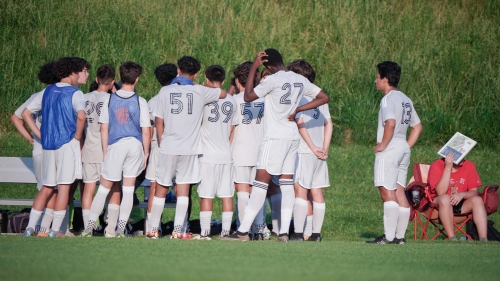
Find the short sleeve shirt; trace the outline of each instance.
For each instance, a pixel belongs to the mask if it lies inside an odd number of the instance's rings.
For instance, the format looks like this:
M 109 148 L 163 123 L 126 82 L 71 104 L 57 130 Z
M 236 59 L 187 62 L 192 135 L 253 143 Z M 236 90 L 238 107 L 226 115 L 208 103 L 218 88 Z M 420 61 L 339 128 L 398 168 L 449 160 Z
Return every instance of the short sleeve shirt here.
M 295 122 L 288 120 L 288 116 L 296 109 L 303 95 L 314 99 L 321 90 L 321 89 L 311 83 L 303 76 L 290 71 L 280 71 L 267 77 L 262 83 L 255 87 L 254 92 L 260 97 L 265 97 L 265 128 L 264 139 L 300 140 L 300 136 Z
M 200 157 L 200 162 L 220 164 L 232 164 L 231 147 L 229 140 L 232 126 L 237 125 L 237 107 L 235 99 L 231 95 L 227 95 L 226 98 L 207 104 L 204 109 L 203 118 L 201 129 L 202 157 Z
M 196 155 L 201 151 L 200 146 L 200 129 L 205 105 L 218 101 L 221 91 L 219 88 L 210 88 L 200 85 L 181 85 L 173 84 L 164 87 L 159 91 L 157 104 L 153 112 L 154 117 L 155 116 L 164 120 L 164 129 L 160 146 L 160 153 L 172 155 Z
M 85 130 L 85 140 L 83 148 L 82 159 L 82 163 L 101 163 L 103 158 L 102 145 L 101 141 L 100 126 L 99 120 L 104 103 L 109 101 L 109 94 L 105 92 L 94 91 L 84 95 L 85 103 L 85 111 L 87 119 Z
M 324 140 L 325 134 L 325 121 L 331 118 L 328 106 L 328 104 L 324 104 L 319 107 L 306 111 L 300 112 L 296 115 L 296 119 L 302 119 L 303 122 L 309 136 L 316 147 L 322 148 Z M 305 141 L 301 137 L 298 153 L 313 153 Z M 302 97 L 299 106 L 309 103 L 312 99 L 308 97 Z
M 22 113 L 27 107 L 35 98 L 35 97 L 41 93 L 42 92 L 39 92 L 34 94 L 15 111 L 14 113 L 18 118 L 23 119 L 22 114 Z M 42 154 L 42 150 L 41 141 L 35 134 L 32 134 L 34 142 L 33 149 L 33 155 L 40 155 Z M 36 126 L 40 129 L 42 120 L 41 110 L 37 112 L 32 114 L 35 121 Z
M 480 187 L 482 183 L 480 179 L 475 166 L 473 162 L 465 160 L 462 166 L 458 168 L 457 172 L 452 172 L 450 176 L 449 188 L 448 189 L 447 194 L 466 192 L 473 189 Z M 428 183 L 429 183 L 431 199 L 434 199 L 437 195 L 435 189 L 436 186 L 439 182 L 442 176 L 444 171 L 445 163 L 444 159 L 440 159 L 433 162 L 429 168 Z

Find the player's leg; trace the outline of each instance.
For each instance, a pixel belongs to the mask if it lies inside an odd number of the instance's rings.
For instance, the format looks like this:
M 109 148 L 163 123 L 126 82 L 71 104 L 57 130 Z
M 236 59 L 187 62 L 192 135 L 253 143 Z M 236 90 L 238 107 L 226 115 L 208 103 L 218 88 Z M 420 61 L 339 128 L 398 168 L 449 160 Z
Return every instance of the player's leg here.
M 404 155 L 399 165 L 398 177 L 397 181 L 396 190 L 396 196 L 397 202 L 399 206 L 399 213 L 397 225 L 396 230 L 394 243 L 399 244 L 405 244 L 405 234 L 408 226 L 410 215 L 410 206 L 406 196 L 404 187 L 406 183 L 407 175 L 408 168 L 410 163 L 410 149 L 404 150 Z
M 49 233 L 49 236 L 64 236 L 65 233 L 60 233 L 60 229 L 66 214 L 66 210 L 68 205 L 70 192 L 71 184 L 58 184 L 58 193 L 56 199 L 54 210 L 53 220 L 51 230 Z
M 23 236 L 31 236 L 35 235 L 35 231 L 36 225 L 40 218 L 44 209 L 47 204 L 48 198 L 52 195 L 54 187 L 51 187 L 43 185 L 41 189 L 37 194 L 34 200 L 30 214 L 28 225 L 25 232 L 24 232 Z
M 189 201 L 189 195 L 190 183 L 185 183 L 183 184 L 176 184 L 176 193 L 177 199 L 175 215 L 174 220 L 174 228 L 172 234 L 172 239 L 182 239 L 182 229 L 185 223 L 185 218 L 186 220 Z
M 113 182 L 112 187 L 109 194 L 109 202 L 107 206 L 107 226 L 104 232 L 106 238 L 112 238 L 116 236 L 116 229 L 119 215 L 120 211 L 121 195 L 121 186 L 120 182 Z
M 325 214 L 325 201 L 322 188 L 313 188 L 309 191 L 311 191 L 312 202 L 313 208 L 312 212 L 313 216 L 312 226 L 313 230 L 311 235 L 308 240 L 313 241 L 321 241 L 321 237 L 320 235 Z
M 122 189 L 122 200 L 120 204 L 120 208 L 119 212 L 118 223 L 116 230 L 116 237 L 124 237 L 124 231 L 132 210 L 134 202 L 134 193 L 135 187 L 136 177 L 126 177 L 126 171 L 124 170 L 123 184 Z M 143 161 L 137 161 L 138 165 L 142 165 Z
M 251 187 L 250 183 L 252 183 L 255 179 L 255 175 L 256 171 L 255 167 L 241 166 L 235 166 L 233 174 L 234 181 L 234 185 L 237 193 L 237 225 L 239 226 L 243 219 L 248 201 L 250 197 Z
M 53 216 L 54 210 L 57 194 L 57 189 L 53 189 L 53 193 L 49 196 L 48 200 L 43 217 L 43 218 L 40 224 L 40 229 L 38 233 L 37 232 L 37 236 L 43 237 L 47 237 L 50 230 L 50 226 L 53 220 Z
M 271 210 L 272 224 L 272 232 L 277 236 L 279 235 L 279 231 L 281 219 L 281 206 L 282 196 L 279 185 L 279 177 L 273 176 L 271 181 L 269 185 L 267 196 L 268 196 Z
M 303 241 L 304 231 L 304 226 L 307 214 L 308 208 L 307 196 L 308 190 L 300 185 L 297 181 L 294 185 L 295 193 L 294 217 L 294 234 L 291 240 L 296 241 Z
M 448 194 L 444 194 L 438 196 L 433 199 L 433 203 L 438 204 L 438 212 L 433 212 L 431 215 L 431 219 L 439 219 L 445 230 L 446 234 L 450 240 L 456 240 L 454 233 L 454 228 L 453 221 L 454 215 L 452 206 L 450 202 L 450 197 Z
M 306 218 L 306 220 L 304 228 L 304 240 L 306 240 L 312 235 L 313 229 L 313 202 L 312 197 L 309 189 L 308 194 L 308 210 Z
M 197 190 L 199 195 L 201 199 L 200 206 L 200 215 L 199 213 L 201 231 L 200 236 L 194 236 L 193 238 L 206 240 L 210 240 L 210 231 L 211 219 L 213 208 L 213 199 L 215 195 L 217 186 L 217 172 L 218 165 L 213 165 L 210 163 L 200 163 L 200 174 L 202 181 L 198 183 Z
M 233 196 L 229 197 L 222 198 L 222 231 L 220 237 L 223 238 L 227 236 L 229 236 L 233 214 Z

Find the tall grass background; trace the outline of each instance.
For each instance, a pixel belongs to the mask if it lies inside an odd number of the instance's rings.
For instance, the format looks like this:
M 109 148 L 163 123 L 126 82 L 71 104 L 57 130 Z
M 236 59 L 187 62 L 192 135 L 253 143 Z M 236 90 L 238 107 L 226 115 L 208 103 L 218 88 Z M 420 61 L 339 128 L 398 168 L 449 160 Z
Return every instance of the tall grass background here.
M 347 143 L 372 144 L 375 140 L 376 116 L 381 95 L 374 87 L 376 64 L 384 60 L 394 60 L 402 66 L 402 76 L 399 88 L 413 100 L 424 127 L 420 144 L 440 146 L 457 130 L 477 140 L 479 147 L 498 148 L 500 136 L 500 97 L 500 1 L 476 0 L 450 1 L 359 1 L 227 1 L 176 0 L 168 1 L 95 0 L 83 1 L 42 0 L 38 1 L 20 0 L 16 1 L 0 0 L 0 134 L 14 130 L 8 119 L 15 109 L 33 93 L 44 88 L 36 79 L 39 65 L 62 56 L 80 56 L 92 63 L 91 80 L 100 64 L 107 63 L 117 67 L 124 61 L 131 60 L 139 63 L 146 69 L 137 87 L 138 93 L 148 99 L 160 90 L 153 73 L 155 66 L 165 62 L 175 62 L 183 55 L 195 56 L 202 62 L 202 70 L 212 64 L 219 64 L 226 68 L 229 78 L 233 69 L 243 61 L 252 60 L 258 50 L 273 47 L 281 51 L 287 63 L 299 58 L 307 59 L 315 68 L 318 74 L 316 83 L 331 96 L 330 108 L 335 126 L 333 142 L 339 146 Z M 196 82 L 203 82 L 204 78 L 201 74 Z M 82 87 L 85 93 L 87 85 Z

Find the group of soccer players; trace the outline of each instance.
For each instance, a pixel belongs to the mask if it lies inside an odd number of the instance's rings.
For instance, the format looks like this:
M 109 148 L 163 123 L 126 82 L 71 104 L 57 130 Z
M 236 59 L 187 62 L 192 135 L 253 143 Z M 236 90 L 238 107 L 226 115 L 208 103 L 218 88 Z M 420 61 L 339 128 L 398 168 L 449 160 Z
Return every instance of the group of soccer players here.
M 106 237 L 125 237 L 125 227 L 131 213 L 136 177 L 146 168 L 146 178 L 151 179 L 151 193 L 148 201 L 147 238 L 155 239 L 161 236 L 161 217 L 169 188 L 174 188 L 177 199 L 172 239 L 197 239 L 210 240 L 210 227 L 214 197 L 222 198 L 222 229 L 220 240 L 263 240 L 267 196 L 271 205 L 274 232 L 279 242 L 308 240 L 319 241 L 325 212 L 325 202 L 322 189 L 330 185 L 326 161 L 333 128 L 328 107 L 329 97 L 314 84 L 315 72 L 308 62 L 299 59 L 285 67 L 281 54 L 275 48 L 257 52 L 254 62 L 244 62 L 235 69 L 229 93 L 221 89 L 227 74 L 221 66 L 213 65 L 205 69 L 205 85 L 194 84 L 201 67 L 197 59 L 186 56 L 178 60 L 177 65 L 168 63 L 157 66 L 154 73 L 162 89 L 148 102 L 136 93 L 135 87 L 143 70 L 139 63 L 124 62 L 119 68 L 120 88 L 116 89 L 114 68 L 108 65 L 99 66 L 96 77 L 97 89 L 85 95 L 77 88 L 87 82 L 90 64 L 82 58 L 65 57 L 41 67 L 39 79 L 48 86 L 24 103 L 11 118 L 21 134 L 34 144 L 33 156 L 39 191 L 34 202 L 25 236 L 65 236 L 64 224 L 71 184 L 79 178 L 85 183 L 82 199 L 82 211 L 85 229 L 80 236 L 91 237 L 99 216 L 107 204 Z M 187 216 L 190 188 L 195 183 L 201 200 L 200 213 L 201 234 L 191 236 L 188 230 Z M 236 188 L 238 231 L 230 233 L 234 205 L 233 198 Z M 290 236 L 289 231 L 292 214 L 294 218 L 294 234 Z M 24 128 L 23 119 L 31 130 L 33 136 Z

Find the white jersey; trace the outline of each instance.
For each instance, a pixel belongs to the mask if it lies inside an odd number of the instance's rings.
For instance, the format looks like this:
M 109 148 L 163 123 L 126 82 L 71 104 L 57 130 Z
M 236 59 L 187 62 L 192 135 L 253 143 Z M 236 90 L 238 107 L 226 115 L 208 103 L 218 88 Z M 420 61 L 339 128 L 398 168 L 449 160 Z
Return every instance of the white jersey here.
M 85 129 L 85 140 L 83 148 L 82 159 L 82 163 L 102 163 L 103 157 L 99 119 L 101 114 L 101 110 L 106 100 L 110 101 L 109 100 L 109 94 L 105 92 L 100 92 L 94 91 L 84 95 L 85 103 L 85 111 L 87 118 Z
M 232 163 L 231 146 L 229 140 L 232 126 L 237 125 L 238 120 L 237 114 L 237 107 L 236 100 L 231 95 L 227 95 L 226 98 L 207 104 L 204 109 L 201 130 L 202 157 L 199 158 L 199 162 L 219 164 L 228 164 Z
M 234 166 L 256 166 L 258 155 L 258 150 L 263 138 L 264 132 L 264 98 L 260 98 L 252 102 L 245 102 L 243 98 L 244 94 L 243 92 L 234 96 L 237 106 L 237 125 L 234 130 L 233 142 L 231 147 Z
M 158 97 L 158 95 L 157 95 L 153 97 L 148 101 L 149 113 L 150 119 L 153 123 L 153 132 L 151 144 L 151 148 L 153 147 L 157 147 L 157 136 L 155 118 L 153 114 L 155 106 L 156 108 Z
M 217 101 L 219 98 L 221 90 L 217 88 L 210 88 L 199 85 L 179 85 L 175 84 L 166 86 L 159 91 L 157 105 L 153 112 L 154 116 L 163 119 L 164 123 L 164 130 L 160 146 L 160 153 L 174 155 L 197 155 L 200 151 L 200 129 L 205 105 Z
M 388 149 L 394 143 L 406 142 L 406 135 L 408 127 L 412 127 L 420 123 L 420 120 L 414 108 L 412 101 L 403 93 L 396 90 L 392 90 L 381 99 L 378 117 L 377 142 L 380 143 L 383 138 L 385 122 L 389 119 L 395 119 L 396 121 L 394 133 L 392 139 L 388 145 Z
M 324 104 L 316 108 L 301 112 L 296 115 L 296 119 L 302 119 L 304 125 L 311 140 L 316 147 L 322 148 L 324 143 L 325 133 L 325 124 L 326 120 L 331 118 L 329 110 L 328 104 Z M 305 141 L 301 137 L 300 144 L 298 149 L 298 153 L 313 153 Z M 306 97 L 302 97 L 299 106 L 309 103 L 313 99 Z
M 254 92 L 260 97 L 265 97 L 265 114 L 266 118 L 264 124 L 265 128 L 264 139 L 300 140 L 300 136 L 295 122 L 288 120 L 289 115 L 292 114 L 297 107 L 302 96 L 306 96 L 315 98 L 321 89 L 311 83 L 303 76 L 290 71 L 280 71 L 267 77 L 262 83 L 255 87 Z
M 42 92 L 39 92 L 34 94 L 15 111 L 14 113 L 18 118 L 23 119 L 22 114 L 22 113 L 27 107 L 35 98 L 35 97 L 41 93 Z M 34 142 L 32 155 L 34 156 L 37 155 L 41 155 L 42 154 L 42 150 L 41 141 L 33 132 L 32 134 Z M 36 126 L 40 129 L 42 120 L 41 110 L 37 112 L 32 114 L 33 117 L 35 121 Z

